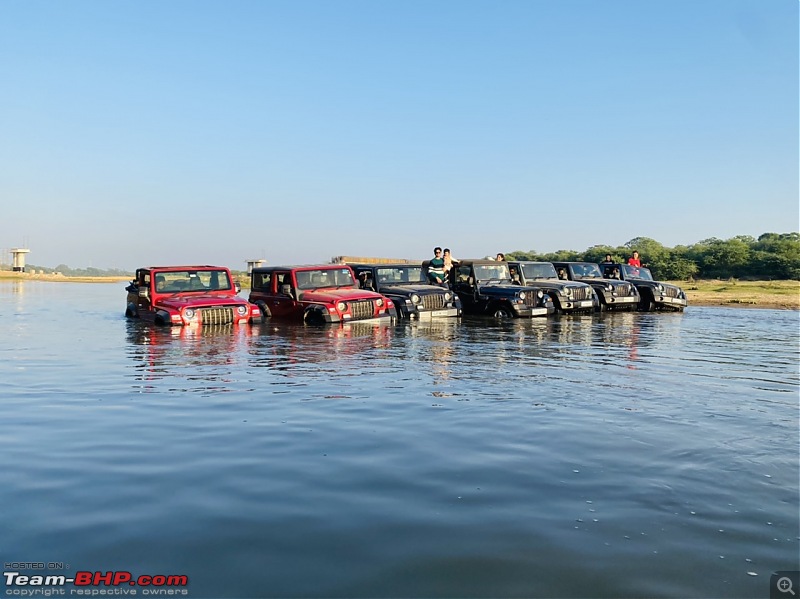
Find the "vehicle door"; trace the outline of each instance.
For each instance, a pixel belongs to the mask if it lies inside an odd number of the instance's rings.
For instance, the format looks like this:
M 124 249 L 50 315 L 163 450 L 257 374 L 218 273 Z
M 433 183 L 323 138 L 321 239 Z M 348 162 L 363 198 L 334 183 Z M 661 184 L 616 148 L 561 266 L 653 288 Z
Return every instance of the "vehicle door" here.
M 454 271 L 453 278 L 451 282 L 453 290 L 460 298 L 465 309 L 471 308 L 476 302 L 476 286 L 474 274 L 470 265 L 462 265 L 450 270 Z
M 152 308 L 152 298 L 154 297 L 155 289 L 151 285 L 151 273 L 149 270 L 141 269 L 137 271 L 138 296 L 136 301 L 139 314 L 150 312 Z M 142 293 L 143 290 L 147 290 L 146 294 Z
M 302 310 L 299 304 L 296 300 L 296 284 L 294 283 L 291 271 L 280 271 L 276 270 L 273 273 L 271 304 L 266 304 L 270 307 L 273 317 L 290 317 L 299 311 L 302 315 Z

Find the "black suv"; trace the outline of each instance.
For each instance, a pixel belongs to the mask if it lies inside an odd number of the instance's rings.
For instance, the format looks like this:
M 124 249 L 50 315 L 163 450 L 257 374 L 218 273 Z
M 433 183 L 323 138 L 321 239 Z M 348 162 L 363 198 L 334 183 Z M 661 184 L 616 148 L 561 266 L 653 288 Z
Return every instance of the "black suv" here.
M 523 286 L 540 289 L 551 297 L 557 312 L 563 313 L 592 312 L 599 309 L 599 301 L 592 287 L 586 283 L 560 280 L 552 263 L 546 262 L 510 261 L 508 263 L 512 280 L 516 283 Z
M 664 310 L 682 311 L 688 304 L 685 293 L 680 287 L 654 280 L 649 269 L 644 267 L 639 267 L 626 264 L 602 264 L 603 276 L 610 280 L 621 280 L 629 282 L 637 288 L 640 295 L 639 310 L 643 311 Z
M 601 310 L 635 310 L 639 307 L 640 296 L 636 286 L 631 283 L 619 280 L 606 280 L 600 268 L 597 264 L 589 262 L 555 262 L 553 264 L 557 271 L 559 278 L 587 283 L 592 286 L 599 299 Z
M 399 317 L 412 318 L 457 317 L 461 315 L 462 307 L 459 297 L 449 289 L 428 284 L 423 275 L 422 266 L 413 264 L 349 264 L 354 269 L 360 288 L 375 291 L 393 300 Z
M 520 286 L 513 283 L 507 262 L 487 260 L 461 260 L 448 272 L 448 283 L 453 291 L 457 293 L 463 305 L 464 312 L 470 314 L 488 314 L 498 318 L 528 318 L 552 314 L 556 310 L 549 296 L 540 290 Z M 427 274 L 428 261 L 423 264 L 423 274 Z

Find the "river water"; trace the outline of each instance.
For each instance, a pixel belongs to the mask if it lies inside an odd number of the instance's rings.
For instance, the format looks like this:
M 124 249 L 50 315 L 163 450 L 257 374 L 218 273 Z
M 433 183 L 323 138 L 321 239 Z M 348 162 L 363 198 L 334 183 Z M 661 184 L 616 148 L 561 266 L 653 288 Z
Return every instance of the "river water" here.
M 799 318 L 797 312 L 694 307 L 681 314 L 611 314 L 501 323 L 475 318 L 444 322 L 319 328 L 271 323 L 236 329 L 158 329 L 124 319 L 124 285 L 27 282 L 0 282 L 0 473 L 0 555 L 7 571 L 27 572 L 15 562 L 55 562 L 38 573 L 73 575 L 77 571 L 126 571 L 135 575 L 187 575 L 190 597 L 768 597 L 772 572 L 798 569 L 800 542 L 798 507 Z M 106 589 L 143 596 L 142 586 Z M 6 596 L 30 588 L 6 583 Z

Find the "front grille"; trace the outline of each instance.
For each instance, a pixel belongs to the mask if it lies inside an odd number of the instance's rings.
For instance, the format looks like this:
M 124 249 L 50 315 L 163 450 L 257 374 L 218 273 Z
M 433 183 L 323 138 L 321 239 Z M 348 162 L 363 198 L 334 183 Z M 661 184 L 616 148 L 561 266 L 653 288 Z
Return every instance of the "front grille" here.
M 572 287 L 572 296 L 574 301 L 580 301 L 592 299 L 593 295 L 592 287 L 586 286 L 582 286 L 580 287 Z
M 664 286 L 665 288 L 664 294 L 669 297 L 673 298 L 677 298 L 679 295 L 679 290 L 677 287 L 671 286 Z
M 422 302 L 422 307 L 426 310 L 437 310 L 443 308 L 445 304 L 444 294 L 432 294 L 421 296 Z
M 372 300 L 362 300 L 349 303 L 353 321 L 354 320 L 367 319 L 374 317 L 374 310 Z
M 211 308 L 202 308 L 198 310 L 202 324 L 207 325 L 229 324 L 234 322 L 234 309 L 230 307 L 213 307 Z
M 541 301 L 536 291 L 526 291 L 524 301 L 525 305 L 532 307 L 539 307 Z

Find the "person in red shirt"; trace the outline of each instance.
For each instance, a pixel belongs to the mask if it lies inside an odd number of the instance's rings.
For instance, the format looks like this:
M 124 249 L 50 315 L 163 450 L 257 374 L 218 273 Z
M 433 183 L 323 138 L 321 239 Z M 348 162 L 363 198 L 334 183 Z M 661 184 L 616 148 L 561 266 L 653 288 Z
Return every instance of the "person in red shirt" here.
M 633 251 L 633 255 L 629 258 L 627 263 L 632 266 L 639 267 L 641 267 L 641 263 L 640 258 L 638 251 Z

